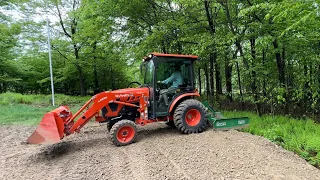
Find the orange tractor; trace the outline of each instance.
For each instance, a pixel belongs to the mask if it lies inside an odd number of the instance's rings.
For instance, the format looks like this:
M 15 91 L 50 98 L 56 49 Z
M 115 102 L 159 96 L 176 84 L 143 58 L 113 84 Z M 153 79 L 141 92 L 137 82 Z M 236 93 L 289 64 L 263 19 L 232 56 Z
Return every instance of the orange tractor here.
M 143 126 L 149 123 L 164 122 L 171 126 L 175 126 L 180 131 L 185 134 L 202 132 L 206 128 L 208 121 L 217 122 L 216 127 L 228 126 L 228 123 L 233 121 L 225 121 L 221 122 L 214 117 L 207 117 L 207 109 L 204 104 L 193 98 L 200 96 L 194 84 L 194 61 L 199 57 L 191 55 L 163 54 L 157 53 L 153 53 L 146 57 L 140 67 L 141 72 L 144 76 L 144 80 L 143 84 L 136 82 L 130 83 L 129 86 L 135 83 L 139 85 L 137 88 L 130 88 L 111 91 L 106 91 L 95 95 L 88 101 L 74 114 L 70 112 L 69 108 L 65 106 L 61 106 L 54 110 L 45 114 L 39 125 L 35 131 L 26 141 L 31 144 L 49 144 L 56 143 L 67 136 L 79 131 L 85 125 L 94 117 L 97 122 L 103 123 L 107 123 L 107 128 L 110 132 L 112 141 L 115 145 L 120 146 L 126 145 L 135 141 L 137 134 L 137 130 L 136 126 Z M 247 119 L 236 119 L 239 125 L 247 124 Z

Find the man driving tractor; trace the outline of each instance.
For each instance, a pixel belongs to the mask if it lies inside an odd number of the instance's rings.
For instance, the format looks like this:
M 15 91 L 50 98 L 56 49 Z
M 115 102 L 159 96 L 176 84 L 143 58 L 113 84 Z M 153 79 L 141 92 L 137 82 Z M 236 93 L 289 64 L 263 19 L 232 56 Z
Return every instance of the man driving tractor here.
M 170 67 L 174 67 L 174 71 L 170 77 L 162 81 L 158 81 L 158 83 L 168 84 L 171 83 L 173 84 L 167 89 L 162 89 L 160 92 L 159 102 L 161 102 L 163 98 L 166 108 L 168 105 L 168 98 L 167 94 L 170 93 L 175 92 L 178 87 L 183 84 L 183 79 L 181 71 L 180 66 L 176 65 Z

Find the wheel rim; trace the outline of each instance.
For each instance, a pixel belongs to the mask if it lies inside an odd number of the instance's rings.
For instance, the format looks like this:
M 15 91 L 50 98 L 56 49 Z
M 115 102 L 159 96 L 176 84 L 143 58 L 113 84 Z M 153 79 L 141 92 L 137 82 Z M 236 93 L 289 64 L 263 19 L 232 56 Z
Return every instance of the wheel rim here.
M 186 122 L 189 126 L 194 126 L 198 125 L 201 119 L 201 114 L 199 110 L 195 109 L 190 109 L 186 114 L 185 118 Z
M 135 131 L 133 127 L 129 126 L 124 126 L 120 128 L 117 133 L 117 140 L 122 143 L 126 143 L 131 141 L 134 137 L 135 135 Z

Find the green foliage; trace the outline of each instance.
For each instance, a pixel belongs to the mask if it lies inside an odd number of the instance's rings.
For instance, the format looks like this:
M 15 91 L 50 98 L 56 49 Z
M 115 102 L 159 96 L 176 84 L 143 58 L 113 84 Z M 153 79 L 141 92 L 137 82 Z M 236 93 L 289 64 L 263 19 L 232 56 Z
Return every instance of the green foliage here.
M 14 61 L 16 53 L 14 49 L 17 44 L 18 36 L 21 30 L 21 25 L 17 23 L 12 23 L 10 18 L 6 16 L 0 12 L 0 50 L 1 48 L 0 55 L 0 84 L 2 84 L 6 85 L 6 84 L 10 83 L 14 84 L 19 82 L 20 78 L 19 79 L 16 72 L 18 68 L 15 65 Z M 0 92 L 4 91 L 3 90 L 2 86 L 0 86 Z
M 248 132 L 252 134 L 262 136 L 283 147 L 288 150 L 292 151 L 296 153 L 305 159 L 311 164 L 319 168 L 320 166 L 320 125 L 315 123 L 311 119 L 303 120 L 299 120 L 283 116 L 276 116 L 274 117 L 267 115 L 260 117 L 252 113 L 246 112 L 224 112 L 225 117 L 235 117 L 246 116 L 250 118 L 250 124 L 248 128 L 243 129 L 244 132 Z
M 140 80 L 138 73 L 141 58 L 151 52 L 194 54 L 199 55 L 202 60 L 195 65 L 205 71 L 199 74 L 203 87 L 208 86 L 206 91 L 210 91 L 211 82 L 205 82 L 213 75 L 213 87 L 217 87 L 218 80 L 222 83 L 223 94 L 230 95 L 234 92 L 239 93 L 233 96 L 255 103 L 265 103 L 269 106 L 276 107 L 281 107 L 290 105 L 297 107 L 302 105 L 305 109 L 314 113 L 318 112 L 319 100 L 320 78 L 318 74 L 320 61 L 319 54 L 319 13 L 318 6 L 311 1 L 275 0 L 266 2 L 261 0 L 239 1 L 232 0 L 224 1 L 194 1 L 178 0 L 170 1 L 164 0 L 150 1 L 136 0 L 128 2 L 123 0 L 80 1 L 31 0 L 20 2 L 14 0 L 9 2 L 19 7 L 15 9 L 27 17 L 22 20 L 22 32 L 20 35 L 23 40 L 16 43 L 16 35 L 21 27 L 17 28 L 15 35 L 4 33 L 4 38 L 9 40 L 11 56 L 6 58 L 3 68 L 0 62 L 0 82 L 5 82 L 0 88 L 2 92 L 9 90 L 22 93 L 50 93 L 50 87 L 48 59 L 44 29 L 45 21 L 34 22 L 31 17 L 35 15 L 44 16 L 37 8 L 56 16 L 59 16 L 58 8 L 62 14 L 61 19 L 50 23 L 52 34 L 52 49 L 53 69 L 55 86 L 58 93 L 69 94 L 83 94 L 83 91 L 92 94 L 105 90 L 123 88 L 131 81 Z M 232 92 L 226 92 L 226 73 L 231 70 Z M 6 32 L 12 32 L 15 25 L 10 18 L 6 17 Z M 11 61 L 14 48 L 23 52 Z M 209 57 L 215 52 L 214 67 L 210 67 Z M 250 96 L 240 97 L 240 89 L 243 94 L 250 93 Z M 1 75 L 1 69 L 5 69 L 5 73 Z M 8 9 L 15 8 L 9 5 Z M 252 47 L 251 40 L 255 42 Z

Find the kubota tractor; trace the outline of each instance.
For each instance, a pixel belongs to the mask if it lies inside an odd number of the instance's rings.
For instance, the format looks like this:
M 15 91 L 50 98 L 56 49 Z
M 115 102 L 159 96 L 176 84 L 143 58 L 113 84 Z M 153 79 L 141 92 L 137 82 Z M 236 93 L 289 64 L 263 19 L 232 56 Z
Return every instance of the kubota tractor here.
M 158 53 L 153 53 L 144 59 L 140 67 L 141 72 L 144 76 L 144 82 L 141 84 L 137 82 L 130 83 L 128 87 L 132 84 L 138 84 L 138 87 L 102 92 L 95 95 L 87 102 L 73 115 L 67 106 L 61 106 L 45 115 L 35 131 L 26 141 L 31 144 L 50 144 L 58 142 L 64 137 L 79 131 L 86 123 L 94 117 L 97 122 L 103 123 L 107 123 L 107 128 L 110 132 L 112 141 L 115 145 L 120 146 L 126 145 L 135 141 L 137 134 L 136 126 L 143 126 L 149 123 L 164 122 L 170 126 L 174 126 L 183 133 L 198 133 L 204 131 L 209 121 L 216 128 L 227 128 L 249 124 L 249 118 L 240 118 L 226 119 L 209 107 L 207 103 L 203 104 L 194 98 L 200 95 L 194 85 L 194 61 L 199 57 L 192 55 L 162 54 Z M 173 74 L 177 74 L 178 78 L 174 79 Z M 180 72 L 176 73 L 173 70 Z M 175 87 L 172 87 L 174 83 Z

